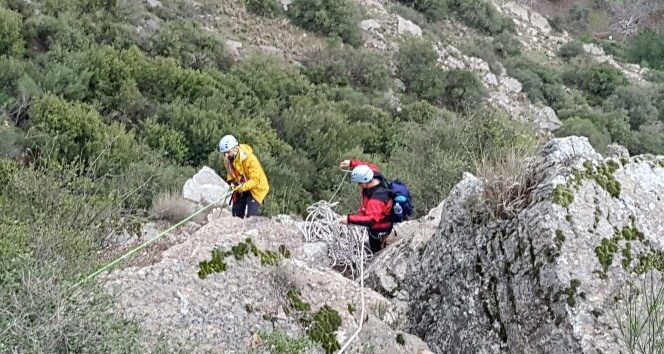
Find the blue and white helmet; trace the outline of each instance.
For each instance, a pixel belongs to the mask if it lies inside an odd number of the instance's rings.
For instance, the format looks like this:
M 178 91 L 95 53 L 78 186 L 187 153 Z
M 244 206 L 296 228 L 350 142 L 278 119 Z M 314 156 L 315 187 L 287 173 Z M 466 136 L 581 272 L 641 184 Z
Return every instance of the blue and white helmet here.
M 220 152 L 223 153 L 227 152 L 233 148 L 234 147 L 238 145 L 238 141 L 237 140 L 234 136 L 230 135 L 226 135 L 221 138 L 221 139 L 218 147 Z
M 366 183 L 370 182 L 373 178 L 374 174 L 370 167 L 366 165 L 359 165 L 352 170 L 351 176 L 351 180 L 356 183 Z

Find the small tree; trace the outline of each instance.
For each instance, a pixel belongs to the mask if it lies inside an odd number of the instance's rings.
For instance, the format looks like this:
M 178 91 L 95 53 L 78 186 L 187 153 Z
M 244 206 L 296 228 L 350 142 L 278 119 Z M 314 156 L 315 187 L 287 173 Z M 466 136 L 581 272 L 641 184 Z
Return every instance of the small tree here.
M 358 23 L 360 19 L 360 9 L 352 0 L 294 0 L 289 8 L 288 15 L 295 24 L 303 28 L 332 37 L 338 37 L 348 44 L 355 46 L 361 44 L 362 39 L 359 33 Z

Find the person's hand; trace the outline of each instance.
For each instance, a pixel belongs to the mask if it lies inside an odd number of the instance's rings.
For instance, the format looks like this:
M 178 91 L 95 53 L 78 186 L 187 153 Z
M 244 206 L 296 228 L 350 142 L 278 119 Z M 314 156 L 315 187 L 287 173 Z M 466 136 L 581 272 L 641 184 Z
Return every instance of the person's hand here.
M 347 225 L 348 223 L 348 216 L 346 215 L 347 216 L 342 216 L 339 220 L 340 223 L 343 224 Z
M 350 160 L 343 160 L 342 162 L 341 160 L 339 167 L 342 169 L 348 169 L 350 165 Z

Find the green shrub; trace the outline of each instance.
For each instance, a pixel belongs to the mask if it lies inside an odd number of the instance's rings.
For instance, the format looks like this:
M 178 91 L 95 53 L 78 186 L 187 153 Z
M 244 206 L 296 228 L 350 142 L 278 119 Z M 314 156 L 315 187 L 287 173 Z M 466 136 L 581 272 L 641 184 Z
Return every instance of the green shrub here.
M 291 4 L 287 13 L 293 23 L 305 29 L 310 30 L 331 37 L 337 37 L 349 44 L 355 46 L 359 46 L 362 41 L 358 28 L 358 23 L 361 17 L 360 7 L 350 0 L 294 0 Z
M 515 25 L 511 18 L 502 16 L 491 2 L 487 1 L 467 0 L 451 0 L 450 4 L 456 16 L 469 27 L 475 28 L 491 35 L 495 35 L 504 31 L 515 32 Z
M 624 144 L 628 149 L 631 155 L 635 155 L 648 153 L 658 155 L 664 154 L 664 140 L 660 126 L 656 125 L 644 125 L 637 131 L 633 131 L 631 137 Z
M 626 86 L 628 83 L 624 74 L 618 69 L 607 63 L 601 63 L 597 64 L 578 64 L 574 67 L 565 71 L 562 77 L 565 83 L 569 85 L 574 86 L 586 92 L 588 100 L 593 104 L 599 104 L 613 93 L 616 88 L 620 86 Z
M 288 354 L 297 354 L 305 352 L 315 346 L 311 341 L 308 336 L 298 337 L 292 337 L 285 333 L 278 330 L 274 330 L 271 332 L 259 332 L 259 336 L 264 342 L 265 348 L 271 352 L 269 353 Z
M 29 113 L 29 125 L 45 133 L 53 141 L 52 150 L 50 146 L 33 139 L 33 143 L 41 147 L 44 153 L 54 153 L 68 161 L 74 161 L 78 159 L 85 161 L 95 157 L 102 149 L 102 139 L 104 128 L 100 115 L 92 107 L 78 103 L 70 103 L 50 94 L 33 101 Z
M 24 24 L 24 36 L 29 48 L 33 48 L 36 52 L 46 52 L 50 50 L 79 51 L 89 49 L 94 39 L 84 30 L 82 21 L 77 16 L 70 13 L 63 13 L 56 17 L 45 15 L 41 15 L 28 18 Z
M 400 145 L 400 131 L 397 120 L 393 119 L 388 112 L 374 106 L 368 105 L 345 105 L 344 110 L 348 115 L 349 121 L 361 125 L 357 128 L 366 133 L 362 136 L 360 145 L 365 153 L 372 154 L 379 154 L 388 158 L 394 150 Z
M 664 84 L 664 71 L 659 70 L 655 69 L 650 69 L 643 75 L 644 79 L 645 79 L 650 82 L 656 84 Z
M 641 125 L 650 123 L 656 121 L 660 114 L 657 108 L 652 103 L 652 99 L 651 94 L 640 87 L 626 86 L 616 88 L 612 95 L 607 98 L 602 107 L 606 112 L 621 109 L 626 110 L 629 118 L 629 123 L 633 130 L 637 130 Z
M 253 93 L 257 102 L 256 105 L 260 105 L 260 109 L 268 115 L 271 115 L 273 109 L 279 111 L 287 107 L 288 103 L 288 97 L 301 95 L 313 90 L 314 87 L 305 76 L 292 66 L 288 66 L 284 62 L 274 58 L 266 57 L 257 56 L 246 58 L 231 70 L 232 78 L 242 83 L 244 87 L 234 88 L 234 92 L 243 91 L 244 99 L 240 102 L 242 106 L 254 107 L 254 101 L 249 99 L 250 95 L 244 91 Z
M 232 119 L 243 119 L 236 115 L 233 116 L 225 115 L 220 120 L 220 112 L 200 108 L 196 105 L 186 104 L 178 102 L 160 106 L 155 117 L 155 121 L 167 127 L 171 130 L 177 131 L 185 137 L 187 144 L 186 149 L 188 150 L 187 161 L 192 164 L 198 164 L 206 159 L 209 154 L 213 151 L 221 136 L 232 130 L 230 124 Z
M 156 55 L 174 58 L 187 68 L 201 69 L 206 68 L 215 68 L 223 70 L 228 69 L 231 65 L 233 60 L 222 42 L 214 35 L 205 31 L 189 20 L 178 19 L 165 22 L 161 24 L 158 32 L 152 37 L 147 45 L 148 50 L 152 55 Z
M 400 2 L 405 4 L 409 6 L 422 13 L 428 21 L 435 22 L 443 19 L 448 16 L 449 10 L 448 0 L 400 0 Z
M 494 52 L 503 57 L 515 56 L 521 54 L 522 49 L 522 45 L 518 38 L 511 32 L 507 31 L 504 31 L 499 34 L 495 36 L 492 43 L 494 48 Z
M 631 136 L 628 113 L 625 109 L 619 109 L 609 112 L 604 112 L 598 108 L 586 107 L 575 107 L 557 111 L 558 117 L 564 121 L 575 117 L 578 119 L 590 121 L 600 132 L 608 132 L 611 138 L 611 142 L 617 142 L 621 144 L 626 145 Z
M 445 87 L 445 71 L 441 68 L 437 66 L 438 55 L 428 41 L 409 37 L 403 41 L 395 57 L 396 73 L 404 84 L 406 93 L 413 94 L 420 98 L 435 102 L 444 93 Z
M 402 121 L 407 122 L 413 122 L 419 124 L 426 124 L 439 113 L 438 109 L 425 101 L 418 101 L 402 106 L 399 113 L 399 117 Z
M 16 173 L 19 169 L 19 163 L 11 159 L 4 158 L 0 158 L 0 196 L 4 195 L 7 192 L 6 189 L 10 181 L 14 178 Z
M 26 145 L 24 133 L 6 120 L 0 119 L 0 160 L 4 157 L 16 158 L 20 156 Z
M 486 91 L 482 83 L 474 72 L 466 70 L 456 69 L 451 69 L 445 73 L 445 87 L 443 96 L 439 100 L 446 108 L 457 111 L 467 107 L 472 107 L 476 108 L 482 104 L 483 100 L 486 95 Z
M 583 44 L 579 41 L 573 40 L 566 43 L 558 49 L 558 56 L 565 61 L 569 62 L 569 60 L 580 55 L 584 54 Z
M 49 92 L 71 101 L 93 101 L 89 89 L 93 73 L 87 69 L 81 61 L 74 58 L 65 58 L 62 62 L 57 60 L 52 60 L 47 62 L 42 71 L 40 83 L 45 92 Z
M 4 330 L 0 344 L 0 352 L 68 352 L 141 353 L 147 350 L 140 342 L 141 334 L 137 323 L 128 321 L 115 307 L 114 300 L 102 286 L 95 283 L 84 284 L 71 293 L 69 286 L 81 276 L 90 272 L 100 265 L 96 257 L 104 228 L 119 220 L 121 199 L 109 197 L 111 190 L 100 190 L 89 178 L 80 176 L 80 166 L 65 166 L 46 161 L 40 166 L 16 166 L 12 171 L 12 178 L 6 182 L 12 193 L 11 200 L 0 195 L 0 266 L 0 300 L 3 304 L 3 310 L 0 314 L 0 325 Z
M 91 95 L 88 100 L 90 102 L 100 106 L 100 110 L 105 113 L 111 113 L 115 111 L 123 111 L 133 102 L 139 99 L 141 95 L 138 88 L 131 71 L 124 60 L 122 53 L 109 46 L 100 46 L 87 51 L 77 58 L 85 71 L 91 73 L 88 90 Z
M 615 40 L 600 40 L 599 43 L 605 53 L 612 56 L 617 60 L 625 61 L 626 55 L 625 49 L 623 45 Z
M 413 7 L 414 1 L 399 1 L 399 2 L 407 5 L 394 5 L 389 8 L 391 13 L 395 13 L 404 18 L 414 23 L 420 27 L 424 29 L 428 24 L 428 19 L 424 12 L 426 11 L 418 10 Z M 447 12 L 443 13 L 441 18 L 444 18 Z
M 653 29 L 645 28 L 638 33 L 637 35 L 630 39 L 626 45 L 626 59 L 630 62 L 656 69 L 664 70 L 664 33 L 661 29 L 657 30 Z
M 173 162 L 163 160 L 158 152 L 151 154 L 148 147 L 143 147 L 147 152 L 141 161 L 132 162 L 127 166 L 122 169 L 123 173 L 104 180 L 104 188 L 112 192 L 118 199 L 123 200 L 122 207 L 139 216 L 141 211 L 150 209 L 154 198 L 161 192 L 175 190 L 180 190 L 186 181 L 198 171 L 192 167 L 175 165 Z
M 142 127 L 141 134 L 142 141 L 148 145 L 151 148 L 162 153 L 165 157 L 170 158 L 179 163 L 184 163 L 188 156 L 187 142 L 183 133 L 168 126 L 158 123 L 154 120 L 150 120 Z
M 565 17 L 557 14 L 552 17 L 547 19 L 547 21 L 553 30 L 559 33 L 561 33 L 565 30 L 566 22 Z
M 592 146 L 599 152 L 604 152 L 607 146 L 611 141 L 611 137 L 605 128 L 601 129 L 597 128 L 590 119 L 576 117 L 572 117 L 565 120 L 556 135 L 560 137 L 573 136 L 571 135 L 583 136 L 587 137 Z
M 652 103 L 659 113 L 658 120 L 664 122 L 664 85 L 661 84 L 654 87 L 651 92 L 652 99 Z
M 248 12 L 257 15 L 269 18 L 274 18 L 283 12 L 282 11 L 277 0 L 245 0 L 245 6 Z
M 20 57 L 24 51 L 24 43 L 21 32 L 22 20 L 20 14 L 0 6 L 0 53 L 6 54 L 13 56 Z
M 507 67 L 507 71 L 508 75 L 518 79 L 522 84 L 523 89 L 531 100 L 537 102 L 542 102 L 556 110 L 563 108 L 568 104 L 566 95 L 563 88 L 562 83 L 553 70 L 550 69 L 529 59 L 520 57 L 508 62 Z
M 17 95 L 18 83 L 19 79 L 25 74 L 27 73 L 27 68 L 25 63 L 14 58 L 5 56 L 0 56 L 0 93 L 7 96 L 7 101 Z M 0 107 L 2 107 L 1 102 Z
M 329 48 L 312 53 L 303 61 L 304 67 L 303 73 L 315 84 L 330 83 L 328 84 L 342 86 L 351 85 L 357 89 L 368 90 L 372 91 L 377 90 L 383 91 L 389 89 L 390 72 L 386 64 L 387 60 L 381 55 L 365 49 L 342 48 L 341 46 L 330 46 Z

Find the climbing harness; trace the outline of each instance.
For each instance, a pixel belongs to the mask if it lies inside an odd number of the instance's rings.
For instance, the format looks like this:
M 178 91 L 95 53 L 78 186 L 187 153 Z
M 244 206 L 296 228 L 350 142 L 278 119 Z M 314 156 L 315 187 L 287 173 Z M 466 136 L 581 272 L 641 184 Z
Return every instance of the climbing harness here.
M 92 279 L 104 271 L 110 268 L 126 258 L 167 234 L 205 210 L 222 201 L 234 192 L 239 187 L 235 187 L 227 192 L 221 197 L 205 206 L 200 208 L 196 211 L 157 235 L 153 237 L 117 258 L 113 261 L 105 265 L 87 276 L 80 281 L 71 286 L 70 291 L 83 283 Z
M 364 264 L 372 259 L 373 254 L 365 252 L 365 246 L 364 241 L 368 233 L 366 228 L 353 225 L 344 225 L 339 222 L 340 215 L 332 210 L 339 202 L 332 203 L 333 199 L 341 188 L 347 176 L 351 171 L 343 169 L 344 175 L 339 185 L 329 201 L 318 201 L 306 209 L 309 213 L 304 223 L 302 231 L 306 242 L 324 241 L 327 245 L 332 267 L 343 267 L 342 274 L 349 270 L 354 278 L 359 270 L 361 301 L 361 308 L 359 326 L 355 332 L 346 342 L 336 354 L 342 354 L 356 338 L 361 330 L 364 321 L 365 311 L 364 278 Z

